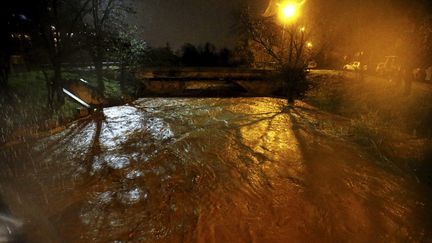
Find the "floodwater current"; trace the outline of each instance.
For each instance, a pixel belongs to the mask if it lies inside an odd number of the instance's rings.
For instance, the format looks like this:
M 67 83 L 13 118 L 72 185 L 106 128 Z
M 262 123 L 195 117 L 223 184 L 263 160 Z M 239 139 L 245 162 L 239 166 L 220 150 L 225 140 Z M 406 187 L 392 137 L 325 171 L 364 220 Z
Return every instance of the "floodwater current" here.
M 333 117 L 302 106 L 283 110 L 284 100 L 269 98 L 155 98 L 138 100 L 128 105 L 105 108 L 103 114 L 75 122 L 61 132 L 39 140 L 0 149 L 0 204 L 9 209 L 0 213 L 22 223 L 21 228 L 10 226 L 2 233 L 11 239 L 15 233 L 25 242 L 426 242 L 432 239 L 430 189 L 410 177 L 381 165 L 358 146 L 338 136 L 337 129 L 327 124 Z

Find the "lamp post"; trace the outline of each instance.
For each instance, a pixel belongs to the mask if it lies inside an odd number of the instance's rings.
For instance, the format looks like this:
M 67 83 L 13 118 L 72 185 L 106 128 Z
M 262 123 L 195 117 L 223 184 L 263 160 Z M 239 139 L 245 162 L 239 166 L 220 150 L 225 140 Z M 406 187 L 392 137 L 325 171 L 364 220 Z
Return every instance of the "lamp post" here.
M 285 37 L 286 25 L 289 24 L 291 28 L 290 31 L 289 49 L 288 60 L 288 65 L 291 65 L 292 63 L 293 48 L 294 42 L 294 36 L 295 34 L 292 29 L 294 27 L 293 22 L 298 18 L 299 14 L 299 4 L 295 2 L 290 1 L 286 1 L 278 5 L 279 9 L 278 8 L 278 13 L 279 19 L 283 26 L 282 33 L 282 40 L 283 46 L 285 43 Z

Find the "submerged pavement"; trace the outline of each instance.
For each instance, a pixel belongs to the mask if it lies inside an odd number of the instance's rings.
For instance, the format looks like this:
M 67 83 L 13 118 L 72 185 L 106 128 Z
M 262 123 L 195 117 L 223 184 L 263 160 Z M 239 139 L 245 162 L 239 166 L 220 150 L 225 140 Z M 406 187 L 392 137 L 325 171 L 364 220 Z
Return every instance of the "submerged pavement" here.
M 12 216 L 23 222 L 22 229 L 15 229 L 28 242 L 297 242 L 425 242 L 432 238 L 430 190 L 410 177 L 381 165 L 373 157 L 354 144 L 339 136 L 337 124 L 344 123 L 329 115 L 300 106 L 283 111 L 284 100 L 268 98 L 197 99 L 193 98 L 157 98 L 138 100 L 129 105 L 105 108 L 102 115 L 75 122 L 62 132 L 40 140 L 0 150 L 0 193 Z

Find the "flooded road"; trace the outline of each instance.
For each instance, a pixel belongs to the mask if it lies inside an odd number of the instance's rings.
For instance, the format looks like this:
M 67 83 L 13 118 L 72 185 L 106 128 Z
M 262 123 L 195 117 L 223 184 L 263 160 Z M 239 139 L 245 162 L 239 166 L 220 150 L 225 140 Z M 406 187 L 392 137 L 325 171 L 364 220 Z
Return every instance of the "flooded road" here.
M 407 176 L 382 166 L 358 146 L 339 137 L 336 128 L 328 122 L 337 118 L 301 106 L 283 110 L 284 101 L 277 99 L 267 98 L 199 99 L 157 98 L 138 100 L 128 105 L 104 109 L 102 116 L 76 122 L 62 132 L 34 142 L 0 150 L 0 194 L 13 215 L 24 222 L 22 231 L 26 242 L 429 242 L 432 236 L 430 189 Z

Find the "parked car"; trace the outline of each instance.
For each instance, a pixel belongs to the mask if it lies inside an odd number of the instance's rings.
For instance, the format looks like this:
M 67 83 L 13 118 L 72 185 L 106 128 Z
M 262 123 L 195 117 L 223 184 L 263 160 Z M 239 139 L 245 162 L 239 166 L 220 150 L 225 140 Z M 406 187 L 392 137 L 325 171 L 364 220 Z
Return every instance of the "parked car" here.
M 354 62 L 347 64 L 343 66 L 343 70 L 350 71 L 356 71 L 360 69 L 361 67 L 361 65 L 359 61 L 354 61 Z
M 396 56 L 386 56 L 385 59 L 385 61 L 378 64 L 376 68 L 376 73 L 379 75 L 386 75 L 391 74 L 395 72 L 400 70 L 401 66 L 400 63 L 400 59 Z
M 313 60 L 311 62 L 310 60 L 307 64 L 307 69 L 313 69 L 317 68 L 317 62 Z

